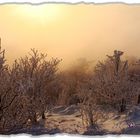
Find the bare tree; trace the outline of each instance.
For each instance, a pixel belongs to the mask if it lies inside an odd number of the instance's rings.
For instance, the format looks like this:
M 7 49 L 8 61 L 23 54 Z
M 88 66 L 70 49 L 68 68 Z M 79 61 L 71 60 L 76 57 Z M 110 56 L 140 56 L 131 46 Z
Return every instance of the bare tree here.
M 29 126 L 29 122 L 31 122 L 31 125 L 37 123 L 37 115 L 42 116 L 43 120 L 45 118 L 45 114 L 44 114 L 48 105 L 54 104 L 58 97 L 58 90 L 59 88 L 58 83 L 59 79 L 57 73 L 58 67 L 57 67 L 60 61 L 60 60 L 52 58 L 53 59 L 48 60 L 46 59 L 47 55 L 39 53 L 36 49 L 31 49 L 31 53 L 29 55 L 19 59 L 15 61 L 11 67 L 5 64 L 5 50 L 1 50 L 1 43 L 0 45 L 0 133 L 5 133 L 3 132 L 11 131 L 25 127 Z
M 85 77 L 83 81 L 79 81 L 77 88 L 77 94 L 80 100 L 80 102 L 79 106 L 81 110 L 82 119 L 84 123 L 84 125 L 89 126 L 97 126 L 97 123 L 96 123 L 100 116 L 104 117 L 101 112 L 99 112 L 101 106 L 106 105 L 104 104 L 113 106 L 118 109 L 119 112 L 124 112 L 126 109 L 126 105 L 131 104 L 132 104 L 134 97 L 137 95 L 138 91 L 138 84 L 135 83 L 130 80 L 129 72 L 129 68 L 128 61 L 122 61 L 121 58 L 122 54 L 123 56 L 123 52 L 119 51 L 114 51 L 114 55 L 112 56 L 107 56 L 108 58 L 105 62 L 100 62 L 96 65 L 94 73 L 89 76 L 89 78 Z
M 26 97 L 25 97 L 18 92 L 18 88 L 15 84 L 16 79 L 11 74 L 8 65 L 5 64 L 5 50 L 1 50 L 1 45 L 0 47 L 0 132 L 9 131 L 13 129 L 24 127 L 26 124 L 28 117 L 26 113 L 27 106 L 26 101 Z
M 17 78 L 17 83 L 19 87 L 19 89 L 22 93 L 22 94 L 27 96 L 29 101 L 29 107 L 28 111 L 30 115 L 30 119 L 34 125 L 37 121 L 37 114 L 43 115 L 42 116 L 42 118 L 45 118 L 44 112 L 45 112 L 47 105 L 49 105 L 51 103 L 50 101 L 50 97 L 52 102 L 53 101 L 54 96 L 51 91 L 56 87 L 53 87 L 56 79 L 57 66 L 60 61 L 60 60 L 52 58 L 51 60 L 46 60 L 46 54 L 39 54 L 37 50 L 33 49 L 31 49 L 30 57 L 26 56 L 25 57 L 15 61 L 12 68 L 11 73 L 15 74 Z
M 108 56 L 108 58 L 104 63 L 100 62 L 96 65 L 95 72 L 94 81 L 95 87 L 96 97 L 99 98 L 99 101 L 108 103 L 117 107 L 120 111 L 121 112 L 125 111 L 126 107 L 126 103 L 131 104 L 132 99 L 137 93 L 138 92 L 137 85 L 133 83 L 129 80 L 128 67 L 128 62 L 126 61 L 122 61 L 121 58 L 123 52 L 119 51 L 114 51 L 114 55 L 112 56 Z
M 130 63 L 129 74 L 129 79 L 132 83 L 133 81 L 133 84 L 137 85 L 138 90 L 137 95 L 137 99 L 136 97 L 137 103 L 138 105 L 140 102 L 140 60 L 136 59 L 134 59 L 136 60 Z

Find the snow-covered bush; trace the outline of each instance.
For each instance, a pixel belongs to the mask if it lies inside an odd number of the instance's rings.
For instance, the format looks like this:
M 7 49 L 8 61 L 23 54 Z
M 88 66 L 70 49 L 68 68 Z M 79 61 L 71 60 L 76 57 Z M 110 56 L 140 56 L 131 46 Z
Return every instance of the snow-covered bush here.
M 47 55 L 38 53 L 38 51 L 34 49 L 31 49 L 31 54 L 30 52 L 29 56 L 26 56 L 15 61 L 15 63 L 14 63 L 11 71 L 12 75 L 15 75 L 17 84 L 20 92 L 28 98 L 29 106 L 28 111 L 30 115 L 29 114 L 29 119 L 30 117 L 32 123 L 36 123 L 37 119 L 37 114 L 42 115 L 44 119 L 44 113 L 47 107 L 47 105 L 51 104 L 57 96 L 57 91 L 53 91 L 57 89 L 56 88 L 55 86 L 57 86 L 55 83 L 57 79 L 57 74 L 56 76 L 57 69 L 58 63 L 59 65 L 60 60 L 52 58 L 53 59 L 49 60 L 46 59 Z
M 138 91 L 138 86 L 129 79 L 129 75 L 128 70 L 129 70 L 128 61 L 122 61 L 121 58 L 122 54 L 123 56 L 123 52 L 119 51 L 114 51 L 114 55 L 112 56 L 108 56 L 108 59 L 104 62 L 100 62 L 96 65 L 95 69 L 94 82 L 94 87 L 95 87 L 94 91 L 96 95 L 96 98 L 98 98 L 98 102 L 110 104 L 115 107 L 117 107 L 119 111 L 123 112 L 126 108 L 126 104 L 130 104 L 133 102 L 131 102 L 134 96 L 136 96 L 136 95 Z
M 58 67 L 57 67 L 60 61 L 60 60 L 52 58 L 51 60 L 47 60 L 46 57 L 48 55 L 39 53 L 36 49 L 31 49 L 31 53 L 29 55 L 19 59 L 15 61 L 11 67 L 5 64 L 5 51 L 1 50 L 1 46 L 0 48 L 0 133 L 2 133 L 8 131 L 14 131 L 15 129 L 19 129 L 25 127 L 30 123 L 31 125 L 36 123 L 37 121 L 37 115 L 41 115 L 43 119 L 45 117 L 44 114 L 45 111 L 48 106 L 55 103 L 58 97 L 58 92 L 59 86 L 58 82 L 59 80 L 57 74 Z

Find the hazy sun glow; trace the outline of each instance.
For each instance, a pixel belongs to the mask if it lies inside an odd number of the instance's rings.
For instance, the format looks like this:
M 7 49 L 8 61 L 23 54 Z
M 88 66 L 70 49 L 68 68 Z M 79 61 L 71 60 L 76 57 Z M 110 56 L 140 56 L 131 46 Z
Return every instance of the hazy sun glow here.
M 56 20 L 59 16 L 60 18 L 60 7 L 57 5 L 43 5 L 39 6 L 41 5 L 36 6 L 34 5 L 35 6 L 31 5 L 25 5 L 18 7 L 17 10 L 18 13 L 26 18 L 28 18 L 32 20 L 38 21 L 39 22 L 43 22 L 41 23 L 48 21 Z

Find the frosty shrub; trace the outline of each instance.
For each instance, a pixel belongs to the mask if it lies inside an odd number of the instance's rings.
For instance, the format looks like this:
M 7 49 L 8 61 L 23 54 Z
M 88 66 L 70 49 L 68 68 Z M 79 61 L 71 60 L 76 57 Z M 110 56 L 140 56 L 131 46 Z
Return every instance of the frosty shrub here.
M 133 84 L 137 85 L 138 90 L 136 98 L 136 101 L 139 105 L 140 101 L 140 60 L 135 59 L 137 60 L 133 61 L 130 65 L 129 72 L 129 79 L 132 83 L 133 81 Z
M 117 108 L 121 112 L 125 111 L 126 107 L 126 104 L 131 104 L 133 100 L 133 96 L 134 98 L 138 92 L 138 86 L 131 81 L 130 82 L 128 71 L 129 68 L 128 63 L 127 61 L 122 61 L 121 58 L 122 54 L 123 56 L 123 52 L 119 51 L 114 51 L 114 55 L 112 56 L 106 56 L 109 58 L 104 62 L 99 62 L 96 66 L 95 68 L 94 83 L 95 90 L 94 91 L 96 94 L 96 98 L 98 98 L 98 103 L 104 104 L 105 103 L 109 104 Z
M 28 119 L 27 110 L 27 101 L 26 97 L 18 92 L 18 88 L 15 82 L 16 81 L 15 77 L 13 77 L 9 70 L 8 65 L 5 64 L 5 51 L 0 49 L 0 133 L 5 132 L 3 131 L 8 131 L 13 130 L 17 128 L 20 128 L 25 126 Z
M 37 123 L 38 116 L 42 116 L 43 120 L 45 117 L 45 113 L 47 107 L 55 103 L 58 97 L 59 85 L 58 83 L 59 81 L 57 74 L 58 67 L 57 69 L 57 67 L 60 61 L 60 60 L 52 58 L 53 59 L 49 60 L 46 59 L 47 55 L 39 53 L 36 49 L 31 49 L 31 53 L 29 53 L 29 55 L 19 59 L 15 61 L 11 67 L 5 64 L 5 51 L 1 50 L 1 46 L 0 49 L 0 133 L 4 133 L 6 132 L 18 130 L 20 129 Z
M 18 85 L 19 91 L 21 94 L 26 96 L 28 100 L 29 104 L 28 113 L 29 111 L 29 117 L 32 123 L 35 124 L 37 121 L 37 115 L 42 115 L 42 118 L 45 118 L 44 113 L 48 105 L 49 106 L 54 101 L 57 96 L 56 86 L 57 74 L 56 76 L 57 69 L 58 63 L 59 65 L 60 60 L 52 58 L 53 59 L 49 60 L 46 59 L 47 55 L 38 53 L 38 51 L 34 49 L 31 49 L 31 53 L 29 53 L 29 56 L 26 56 L 15 61 L 15 62 L 13 65 L 11 72 L 16 78 L 17 79 L 15 79 Z
M 80 102 L 79 106 L 81 111 L 82 119 L 84 123 L 84 125 L 89 126 L 96 126 L 96 122 L 98 121 L 100 115 L 101 116 L 102 116 L 101 112 L 95 110 L 100 110 L 101 106 L 107 105 L 106 106 L 110 105 L 115 108 L 120 112 L 124 112 L 126 109 L 127 105 L 132 105 L 135 97 L 136 97 L 139 91 L 139 82 L 135 82 L 131 80 L 133 78 L 130 78 L 130 73 L 132 73 L 130 65 L 128 65 L 128 61 L 122 61 L 121 58 L 122 54 L 123 56 L 123 52 L 119 51 L 114 51 L 114 55 L 112 56 L 106 56 L 109 58 L 103 62 L 98 62 L 93 73 L 87 78 L 87 77 L 82 81 L 80 80 L 77 87 L 77 93 L 80 100 Z

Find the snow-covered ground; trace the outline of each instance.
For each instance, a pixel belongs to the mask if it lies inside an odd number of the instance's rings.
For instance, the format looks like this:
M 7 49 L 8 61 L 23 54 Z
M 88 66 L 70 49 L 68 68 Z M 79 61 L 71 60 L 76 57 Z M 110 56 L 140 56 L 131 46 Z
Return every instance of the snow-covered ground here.
M 95 135 L 114 134 L 130 134 L 139 135 L 140 133 L 140 106 L 136 106 L 131 109 L 131 110 L 126 112 L 126 113 L 119 114 L 118 112 L 112 110 L 108 111 L 104 110 L 105 111 L 99 110 L 102 111 L 102 115 L 97 116 L 95 117 L 99 117 L 96 124 L 97 124 L 98 127 L 95 129 L 95 127 L 91 128 L 88 128 L 84 126 L 82 122 L 82 118 L 78 107 L 74 106 L 64 107 L 60 106 L 55 108 L 54 108 L 51 113 L 46 113 L 46 119 L 44 120 L 39 119 L 39 124 L 36 126 L 34 126 L 31 128 L 18 131 L 15 133 L 28 133 L 33 135 L 48 134 L 65 133 L 72 134 L 91 135 Z

